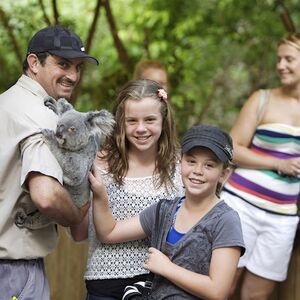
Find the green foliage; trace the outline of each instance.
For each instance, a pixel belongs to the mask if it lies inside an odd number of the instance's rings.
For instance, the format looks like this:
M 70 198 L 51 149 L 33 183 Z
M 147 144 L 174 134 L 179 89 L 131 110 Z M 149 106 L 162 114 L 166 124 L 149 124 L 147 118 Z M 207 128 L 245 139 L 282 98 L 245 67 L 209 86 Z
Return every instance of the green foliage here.
M 112 0 L 110 4 L 117 28 L 117 32 L 133 64 L 143 58 L 157 59 L 166 64 L 169 72 L 171 90 L 170 97 L 175 111 L 180 134 L 193 123 L 204 122 L 212 123 L 230 129 L 241 106 L 252 91 L 258 88 L 278 84 L 275 70 L 277 41 L 286 32 L 275 0 L 184 0 Z M 110 108 L 118 90 L 131 77 L 124 68 L 116 50 L 103 6 L 102 5 L 90 53 L 101 60 L 100 67 L 88 66 L 83 78 L 81 93 L 75 105 L 82 111 L 91 109 Z M 46 25 L 41 8 L 36 0 L 10 1 L 0 4 L 5 12 L 21 50 L 25 57 L 27 44 L 33 33 Z M 57 1 L 60 15 L 60 23 L 73 29 L 85 42 L 93 18 L 96 1 L 89 0 L 79 1 Z M 17 59 L 6 29 L 0 22 L 1 45 L 0 50 L 0 91 L 4 91 L 16 81 L 21 71 L 21 66 Z M 300 22 L 296 15 L 299 10 L 298 0 L 285 1 L 297 28 Z M 52 1 L 44 0 L 47 16 L 53 23 Z

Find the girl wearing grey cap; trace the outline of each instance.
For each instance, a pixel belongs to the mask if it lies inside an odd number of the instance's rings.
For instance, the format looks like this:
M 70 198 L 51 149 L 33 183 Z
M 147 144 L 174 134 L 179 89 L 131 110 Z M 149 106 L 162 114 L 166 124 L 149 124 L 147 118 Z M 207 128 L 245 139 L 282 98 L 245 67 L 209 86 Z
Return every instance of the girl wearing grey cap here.
M 185 189 L 185 196 L 176 198 L 172 201 L 161 200 L 142 211 L 138 216 L 119 221 L 115 220 L 110 210 L 108 197 L 99 170 L 95 169 L 90 175 L 90 181 L 94 195 L 93 208 L 93 218 L 98 239 L 104 243 L 112 243 L 129 241 L 147 237 L 152 241 L 158 239 L 161 243 L 160 249 L 150 247 L 144 261 L 143 267 L 155 274 L 153 278 L 149 299 L 224 299 L 228 295 L 236 270 L 239 257 L 245 252 L 240 222 L 238 214 L 217 196 L 218 189 L 229 174 L 229 163 L 232 158 L 232 145 L 230 137 L 225 133 L 216 127 L 207 125 L 200 125 L 191 128 L 184 136 L 182 143 L 181 174 Z M 129 289 L 123 299 L 130 299 L 130 289 Z

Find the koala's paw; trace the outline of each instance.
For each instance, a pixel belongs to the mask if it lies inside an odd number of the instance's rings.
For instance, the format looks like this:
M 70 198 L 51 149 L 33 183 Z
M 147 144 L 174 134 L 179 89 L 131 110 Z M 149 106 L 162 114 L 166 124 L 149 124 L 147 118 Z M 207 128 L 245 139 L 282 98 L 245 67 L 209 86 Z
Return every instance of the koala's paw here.
M 54 131 L 50 129 L 41 129 L 41 132 L 46 139 L 53 139 L 54 137 Z
M 25 224 L 27 219 L 27 215 L 25 211 L 21 208 L 17 210 L 14 216 L 14 220 L 17 227 L 22 228 L 23 228 Z
M 44 105 L 55 112 L 57 115 L 57 105 L 56 100 L 51 97 L 46 97 L 44 100 Z

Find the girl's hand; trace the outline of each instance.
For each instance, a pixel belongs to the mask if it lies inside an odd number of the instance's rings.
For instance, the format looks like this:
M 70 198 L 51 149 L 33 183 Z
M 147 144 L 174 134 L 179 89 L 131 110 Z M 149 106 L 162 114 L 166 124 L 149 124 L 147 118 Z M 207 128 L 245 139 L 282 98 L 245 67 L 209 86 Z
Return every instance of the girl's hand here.
M 172 263 L 168 257 L 156 248 L 151 247 L 148 249 L 148 253 L 145 259 L 145 261 L 143 267 L 148 270 L 154 273 L 161 275 L 163 275 L 163 271 L 167 269 L 170 264 L 172 264 Z
M 92 191 L 94 196 L 94 200 L 101 197 L 105 191 L 105 188 L 102 177 L 101 176 L 101 172 L 99 168 L 94 164 L 90 173 L 89 171 L 89 179 Z

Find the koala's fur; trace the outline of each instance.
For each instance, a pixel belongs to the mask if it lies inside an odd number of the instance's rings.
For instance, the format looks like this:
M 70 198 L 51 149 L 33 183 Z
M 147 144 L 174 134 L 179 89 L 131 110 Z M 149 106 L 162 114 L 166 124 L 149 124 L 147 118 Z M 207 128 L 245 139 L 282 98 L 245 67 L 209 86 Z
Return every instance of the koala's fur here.
M 90 170 L 97 153 L 106 137 L 110 135 L 115 122 L 112 115 L 107 110 L 94 111 L 85 113 L 76 111 L 73 107 L 67 100 L 62 98 L 57 101 L 50 97 L 47 97 L 44 102 L 46 106 L 53 110 L 59 116 L 56 131 L 48 129 L 42 129 L 41 131 L 47 144 L 59 163 L 63 171 L 63 182 L 65 187 L 69 192 L 76 206 L 81 207 L 90 199 L 90 190 L 88 178 L 88 174 Z M 37 210 L 34 214 L 27 212 L 25 207 L 19 207 L 15 215 L 15 222 L 18 227 L 24 227 L 32 229 L 37 229 L 47 226 L 51 221 Z

